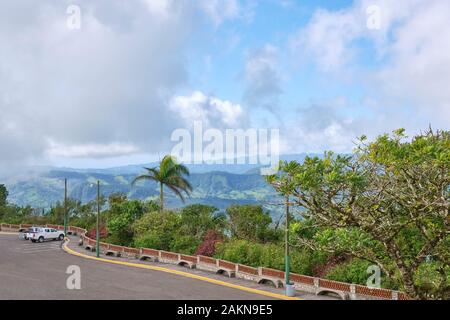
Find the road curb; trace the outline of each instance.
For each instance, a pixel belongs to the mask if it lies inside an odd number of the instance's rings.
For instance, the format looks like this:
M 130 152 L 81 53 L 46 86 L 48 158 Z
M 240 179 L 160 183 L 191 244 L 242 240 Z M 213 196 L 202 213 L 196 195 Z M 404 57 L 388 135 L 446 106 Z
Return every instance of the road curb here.
M 83 258 L 101 262 L 132 267 L 151 270 L 169 273 L 190 278 L 211 283 L 214 284 L 244 291 L 265 296 L 278 299 L 285 300 L 303 300 L 296 297 L 288 297 L 284 295 L 261 290 L 257 289 L 250 288 L 227 282 L 206 277 L 172 269 L 129 262 L 112 260 L 103 258 L 99 258 L 83 254 L 74 250 L 69 248 L 68 244 L 71 240 L 67 240 L 63 245 L 63 250 L 69 254 Z

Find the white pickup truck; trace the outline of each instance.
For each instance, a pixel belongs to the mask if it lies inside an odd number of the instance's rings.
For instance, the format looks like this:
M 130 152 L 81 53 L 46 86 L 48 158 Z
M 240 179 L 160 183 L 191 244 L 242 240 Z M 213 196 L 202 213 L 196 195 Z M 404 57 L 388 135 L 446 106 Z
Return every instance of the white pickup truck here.
M 28 238 L 33 242 L 39 242 L 41 243 L 47 240 L 57 240 L 61 241 L 63 240 L 65 236 L 63 231 L 61 231 L 51 228 L 44 227 L 42 228 L 36 228 L 31 232 L 27 233 Z

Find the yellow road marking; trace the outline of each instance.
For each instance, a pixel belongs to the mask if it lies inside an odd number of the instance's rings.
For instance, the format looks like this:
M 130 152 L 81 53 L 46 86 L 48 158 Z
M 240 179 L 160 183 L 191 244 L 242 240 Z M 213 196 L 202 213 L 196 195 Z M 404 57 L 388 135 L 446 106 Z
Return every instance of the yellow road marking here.
M 83 254 L 75 251 L 69 248 L 67 244 L 70 240 L 65 243 L 63 247 L 66 252 L 73 255 L 84 258 L 92 260 L 104 262 L 113 264 L 122 265 L 139 268 L 152 270 L 164 272 L 195 279 L 219 285 L 244 291 L 261 295 L 284 300 L 302 300 L 299 298 L 293 297 L 289 297 L 284 295 L 256 289 L 246 287 L 206 277 L 168 268 L 140 264 L 128 262 L 105 259 L 106 258 L 99 258 Z

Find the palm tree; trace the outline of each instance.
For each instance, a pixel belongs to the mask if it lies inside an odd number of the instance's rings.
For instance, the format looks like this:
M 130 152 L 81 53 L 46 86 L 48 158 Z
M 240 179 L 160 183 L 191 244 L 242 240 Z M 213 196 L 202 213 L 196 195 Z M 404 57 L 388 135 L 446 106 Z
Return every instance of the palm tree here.
M 133 179 L 132 185 L 141 180 L 150 180 L 159 183 L 160 187 L 160 211 L 163 211 L 164 207 L 164 185 L 174 192 L 183 202 L 185 201 L 184 192 L 188 197 L 193 188 L 186 178 L 183 176 L 189 176 L 189 171 L 186 166 L 178 163 L 175 158 L 167 154 L 160 162 L 159 167 L 149 168 L 144 168 L 148 172 Z

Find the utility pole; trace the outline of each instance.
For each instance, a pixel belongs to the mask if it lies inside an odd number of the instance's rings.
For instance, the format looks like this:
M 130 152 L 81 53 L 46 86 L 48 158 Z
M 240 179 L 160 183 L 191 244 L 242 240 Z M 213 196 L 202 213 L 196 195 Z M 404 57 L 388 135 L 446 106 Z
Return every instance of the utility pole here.
M 295 290 L 293 286 L 290 281 L 290 251 L 289 240 L 290 218 L 290 211 L 289 207 L 295 205 L 295 202 L 290 202 L 290 198 L 289 194 L 284 194 L 285 199 L 285 203 L 268 203 L 275 205 L 285 205 L 285 284 L 286 290 L 285 292 L 287 296 L 295 296 Z M 281 217 L 280 220 L 281 222 Z
M 97 259 L 99 256 L 99 250 L 100 246 L 99 245 L 100 241 L 99 230 L 99 226 L 100 208 L 100 182 L 98 179 L 97 184 L 97 213 L 96 232 L 96 253 Z
M 287 285 L 290 285 L 290 260 L 289 239 L 289 195 L 285 195 L 285 212 L 286 216 L 285 237 L 285 282 L 287 288 Z
M 67 177 L 65 180 L 65 188 L 64 205 L 64 235 L 66 238 L 67 234 L 67 216 L 68 212 L 67 199 Z

